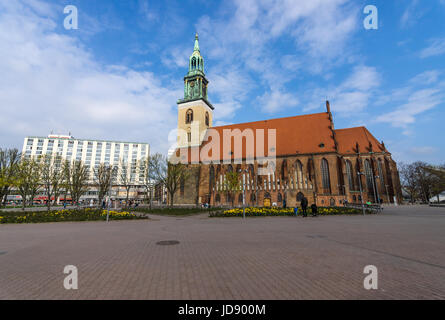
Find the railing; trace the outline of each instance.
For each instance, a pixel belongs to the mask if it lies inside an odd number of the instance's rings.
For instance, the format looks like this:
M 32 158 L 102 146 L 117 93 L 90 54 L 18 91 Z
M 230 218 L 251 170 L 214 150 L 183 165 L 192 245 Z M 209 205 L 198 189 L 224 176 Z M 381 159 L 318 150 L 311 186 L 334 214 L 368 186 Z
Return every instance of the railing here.
M 378 213 L 383 211 L 383 207 L 381 205 L 377 204 L 370 204 L 372 205 L 367 204 L 363 204 L 363 205 L 366 211 L 367 210 L 373 212 Z M 362 209 L 362 204 L 352 203 L 348 203 L 344 205 L 346 207 L 358 209 Z

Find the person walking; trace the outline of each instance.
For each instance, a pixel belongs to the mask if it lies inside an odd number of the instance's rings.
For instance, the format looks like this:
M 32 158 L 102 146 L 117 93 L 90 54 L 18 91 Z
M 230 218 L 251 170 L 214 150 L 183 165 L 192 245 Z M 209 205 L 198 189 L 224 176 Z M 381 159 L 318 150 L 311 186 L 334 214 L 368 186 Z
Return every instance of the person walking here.
M 302 209 L 303 217 L 307 217 L 307 211 L 308 201 L 306 197 L 303 197 L 300 204 L 301 204 Z
M 311 206 L 312 216 L 317 216 L 318 208 L 316 204 L 314 202 Z

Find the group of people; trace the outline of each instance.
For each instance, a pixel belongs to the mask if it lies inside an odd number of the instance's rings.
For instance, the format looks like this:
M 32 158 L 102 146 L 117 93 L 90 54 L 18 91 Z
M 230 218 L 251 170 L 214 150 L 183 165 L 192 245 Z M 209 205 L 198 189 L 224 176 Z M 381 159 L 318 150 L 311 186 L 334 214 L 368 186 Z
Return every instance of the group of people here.
M 307 217 L 308 200 L 306 197 L 302 197 L 300 205 L 301 205 L 303 217 Z M 312 216 L 316 216 L 317 214 L 318 209 L 316 204 L 314 202 L 311 206 L 311 210 Z

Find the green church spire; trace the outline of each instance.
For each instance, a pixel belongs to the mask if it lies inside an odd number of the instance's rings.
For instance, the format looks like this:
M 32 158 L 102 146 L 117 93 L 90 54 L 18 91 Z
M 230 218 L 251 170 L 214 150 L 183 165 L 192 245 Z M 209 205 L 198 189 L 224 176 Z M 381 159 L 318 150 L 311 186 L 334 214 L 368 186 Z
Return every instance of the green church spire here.
M 194 52 L 200 52 L 199 45 L 199 41 L 198 32 L 197 34 L 196 32 L 195 37 Z
M 207 89 L 208 81 L 205 76 L 204 67 L 204 60 L 200 53 L 199 42 L 199 38 L 196 32 L 193 52 L 189 59 L 189 68 L 188 72 L 184 78 L 184 98 L 178 102 L 183 102 L 196 100 L 201 99 L 205 100 L 208 105 L 213 109 L 212 105 L 208 102 Z

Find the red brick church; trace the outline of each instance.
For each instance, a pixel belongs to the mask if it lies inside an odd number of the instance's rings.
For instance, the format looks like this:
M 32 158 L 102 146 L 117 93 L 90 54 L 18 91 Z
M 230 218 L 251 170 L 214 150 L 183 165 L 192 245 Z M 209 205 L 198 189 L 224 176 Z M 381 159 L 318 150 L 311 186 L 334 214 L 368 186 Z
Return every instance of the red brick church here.
M 246 205 L 271 205 L 283 206 L 284 200 L 289 207 L 297 205 L 304 195 L 310 203 L 315 203 L 320 206 L 340 206 L 346 199 L 349 203 L 372 202 L 392 203 L 401 201 L 401 190 L 397 166 L 383 142 L 379 142 L 365 127 L 335 129 L 329 102 L 326 102 L 326 112 L 215 127 L 212 126 L 214 106 L 208 101 L 207 92 L 208 81 L 204 73 L 204 61 L 200 53 L 198 39 L 196 35 L 194 51 L 189 61 L 189 71 L 184 78 L 184 99 L 178 100 L 178 148 L 176 154 L 186 150 L 189 170 L 193 172 L 186 181 L 182 180 L 179 189 L 175 195 L 175 204 L 192 204 L 209 203 L 216 206 L 230 204 L 243 205 L 243 193 Z M 264 147 L 264 158 L 273 154 L 275 159 L 273 168 L 267 175 L 259 174 L 263 162 L 257 156 L 259 136 L 258 132 L 268 132 L 275 131 L 275 142 L 272 148 L 266 140 Z M 249 146 L 246 137 L 242 138 L 242 153 L 234 152 L 233 147 L 227 152 L 227 143 L 223 140 L 224 132 L 236 131 L 241 132 L 253 131 L 253 147 Z M 228 190 L 226 174 L 233 171 L 240 172 L 240 189 L 235 192 Z M 205 150 L 215 136 L 209 137 L 213 131 L 220 140 L 211 149 Z M 206 155 L 196 160 L 193 155 L 194 150 Z M 234 143 L 234 137 L 228 141 Z

